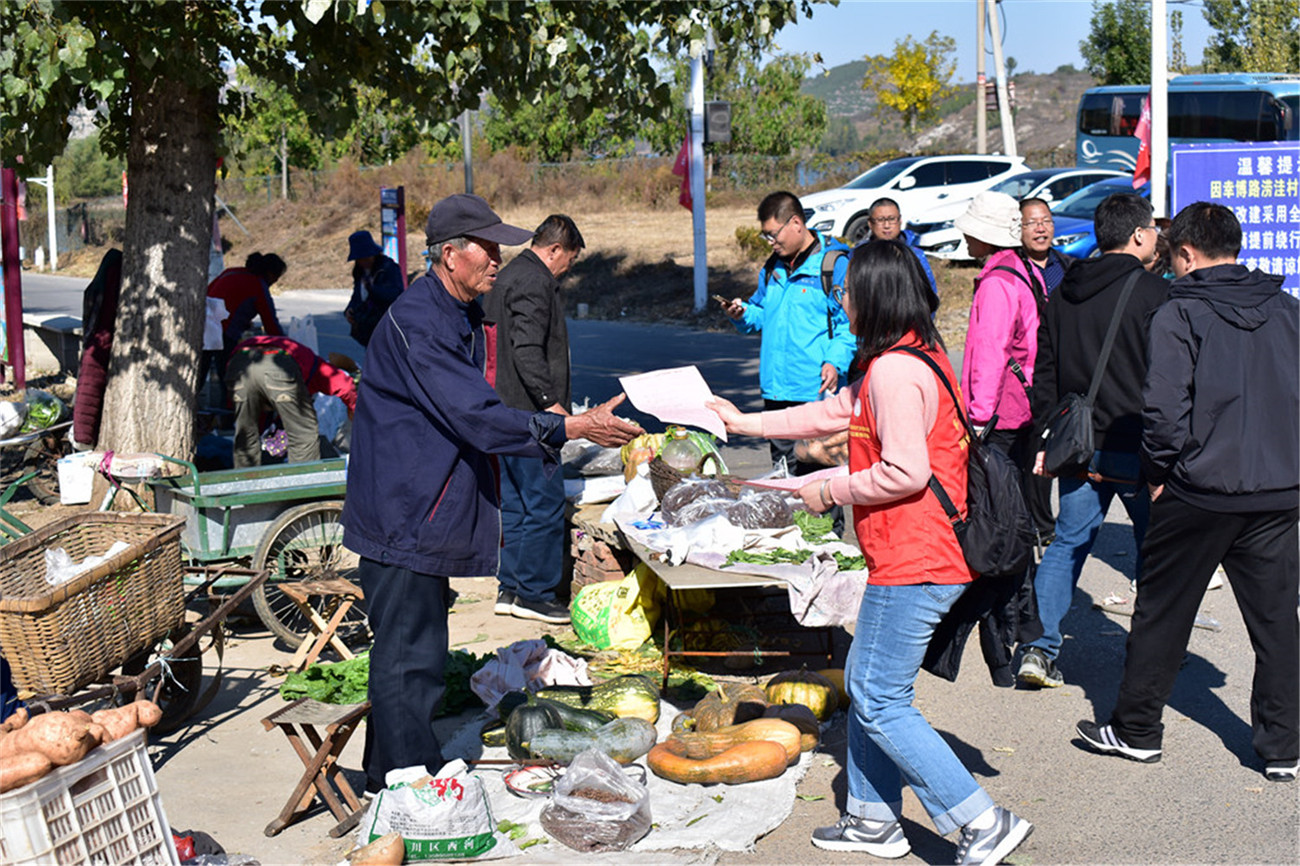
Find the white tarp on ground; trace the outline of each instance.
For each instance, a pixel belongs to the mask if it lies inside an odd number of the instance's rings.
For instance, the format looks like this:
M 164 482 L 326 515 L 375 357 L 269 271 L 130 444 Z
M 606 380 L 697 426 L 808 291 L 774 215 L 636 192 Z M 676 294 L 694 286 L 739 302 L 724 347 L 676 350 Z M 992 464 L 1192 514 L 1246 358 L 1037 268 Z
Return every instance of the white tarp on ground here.
M 698 851 L 698 856 L 675 858 L 674 862 L 705 864 L 714 862 L 717 850 L 751 851 L 756 840 L 779 826 L 792 812 L 797 786 L 811 765 L 815 751 L 801 754 L 799 762 L 774 779 L 737 785 L 681 785 L 661 779 L 645 769 L 651 804 L 653 830 L 628 851 L 598 855 L 582 854 L 583 862 L 662 863 L 664 855 L 651 853 L 680 848 Z M 504 771 L 484 766 L 478 769 L 486 787 L 494 818 L 528 825 L 528 838 L 547 837 L 538 820 L 547 798 L 523 799 L 509 792 L 504 785 Z M 484 748 L 478 738 L 485 714 L 463 725 L 442 748 L 443 754 L 486 759 L 508 757 L 504 748 Z M 552 838 L 547 844 L 529 847 L 523 854 L 531 861 L 542 863 L 571 863 L 578 854 Z M 671 731 L 671 720 L 680 710 L 664 702 L 657 726 L 661 742 Z M 645 768 L 644 757 L 636 764 Z

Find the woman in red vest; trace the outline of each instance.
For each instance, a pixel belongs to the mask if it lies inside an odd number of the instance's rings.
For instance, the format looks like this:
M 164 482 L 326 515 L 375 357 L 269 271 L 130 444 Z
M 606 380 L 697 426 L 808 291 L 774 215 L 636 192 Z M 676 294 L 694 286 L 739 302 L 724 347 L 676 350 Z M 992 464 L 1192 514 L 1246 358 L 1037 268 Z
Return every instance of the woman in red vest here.
M 797 492 L 810 512 L 821 513 L 835 504 L 852 505 L 856 533 L 870 572 L 846 666 L 846 685 L 853 703 L 849 720 L 847 810 L 837 825 L 815 829 L 811 841 L 819 848 L 897 858 L 911 851 L 900 824 L 903 784 L 910 785 L 942 835 L 960 829 L 957 863 L 997 863 L 1028 837 L 1033 825 L 996 805 L 913 704 L 914 684 L 935 627 L 973 579 L 945 513 L 927 484 L 933 473 L 964 513 L 968 446 L 956 407 L 927 364 L 899 349 L 910 346 L 935 360 L 954 389 L 957 381 L 931 317 L 938 303 L 910 249 L 893 241 L 875 241 L 854 251 L 842 301 L 856 337 L 863 378 L 832 398 L 776 412 L 745 414 L 723 399 L 711 404 L 732 434 L 795 439 L 849 431 L 849 474 L 806 485 Z

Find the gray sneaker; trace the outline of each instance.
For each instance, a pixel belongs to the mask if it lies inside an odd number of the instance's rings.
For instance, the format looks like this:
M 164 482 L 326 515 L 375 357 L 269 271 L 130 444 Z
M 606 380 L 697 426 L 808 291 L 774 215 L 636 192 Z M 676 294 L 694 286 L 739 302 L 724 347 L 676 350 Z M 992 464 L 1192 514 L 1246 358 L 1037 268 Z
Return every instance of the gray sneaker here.
M 1044 688 L 1054 688 L 1062 686 L 1065 681 L 1052 660 L 1048 659 L 1043 650 L 1036 647 L 1030 647 L 1024 652 L 1017 676 L 1018 681 L 1023 684 Z
M 968 827 L 961 828 L 956 861 L 959 866 L 994 864 L 1000 863 L 1032 833 L 1033 824 L 1000 807 L 995 807 L 995 822 L 991 828 L 979 830 Z
M 511 615 L 516 618 L 533 620 L 551 624 L 570 624 L 570 614 L 568 606 L 552 601 L 530 601 L 516 596 L 511 607 Z
M 877 857 L 893 859 L 907 855 L 911 849 L 898 821 L 870 821 L 845 813 L 836 825 L 818 828 L 813 831 L 811 840 L 813 845 L 826 850 L 867 853 Z

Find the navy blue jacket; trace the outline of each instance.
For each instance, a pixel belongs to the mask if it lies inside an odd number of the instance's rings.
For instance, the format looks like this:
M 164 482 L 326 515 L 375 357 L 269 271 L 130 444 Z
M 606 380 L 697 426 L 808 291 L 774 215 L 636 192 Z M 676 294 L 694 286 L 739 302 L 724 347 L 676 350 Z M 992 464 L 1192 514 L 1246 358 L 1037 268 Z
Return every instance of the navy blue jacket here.
M 428 273 L 416 280 L 390 307 L 372 335 L 358 393 L 343 517 L 345 546 L 361 556 L 427 574 L 454 577 L 492 575 L 498 570 L 501 535 L 497 473 L 493 453 L 547 459 L 553 467 L 564 438 L 563 417 L 552 413 L 532 413 L 505 407 L 485 376 L 491 358 L 479 303 L 455 300 L 435 275 Z

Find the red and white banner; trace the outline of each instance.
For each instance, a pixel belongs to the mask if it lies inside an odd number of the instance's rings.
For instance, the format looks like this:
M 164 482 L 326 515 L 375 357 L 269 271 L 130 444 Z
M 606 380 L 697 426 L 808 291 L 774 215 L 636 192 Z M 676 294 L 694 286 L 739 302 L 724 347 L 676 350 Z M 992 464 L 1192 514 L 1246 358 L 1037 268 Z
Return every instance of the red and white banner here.
M 1134 189 L 1140 188 L 1143 184 L 1150 180 L 1151 168 L 1151 155 L 1150 151 L 1151 133 L 1151 116 L 1150 95 L 1143 100 L 1139 121 L 1134 131 L 1134 135 L 1139 139 L 1139 149 L 1136 157 L 1132 183 Z
M 676 158 L 672 170 L 672 174 L 682 177 L 679 198 L 679 204 L 689 210 L 693 209 L 693 202 L 690 185 L 690 167 L 691 157 L 690 136 L 688 132 Z

